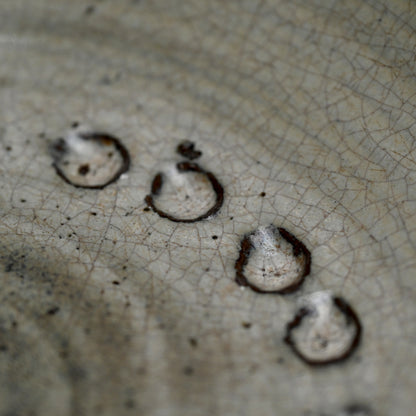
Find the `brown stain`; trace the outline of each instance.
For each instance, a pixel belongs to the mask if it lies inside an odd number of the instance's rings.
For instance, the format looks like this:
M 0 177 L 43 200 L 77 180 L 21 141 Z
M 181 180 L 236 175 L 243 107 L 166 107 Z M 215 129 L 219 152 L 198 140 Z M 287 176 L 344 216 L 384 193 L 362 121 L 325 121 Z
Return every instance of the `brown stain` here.
M 106 134 L 102 134 L 96 133 L 97 134 L 84 135 L 82 136 L 86 139 L 90 140 L 92 139 L 97 141 L 104 146 L 111 146 L 114 144 L 115 138 Z
M 198 158 L 202 156 L 202 152 L 195 149 L 195 145 L 192 141 L 185 140 L 178 145 L 176 151 L 182 156 L 190 160 L 193 160 Z
M 84 176 L 88 174 L 90 170 L 89 164 L 84 164 L 79 166 L 78 171 L 79 175 Z
M 161 173 L 157 173 L 152 182 L 151 189 L 151 193 L 154 195 L 159 195 L 162 187 L 163 185 L 163 174 Z

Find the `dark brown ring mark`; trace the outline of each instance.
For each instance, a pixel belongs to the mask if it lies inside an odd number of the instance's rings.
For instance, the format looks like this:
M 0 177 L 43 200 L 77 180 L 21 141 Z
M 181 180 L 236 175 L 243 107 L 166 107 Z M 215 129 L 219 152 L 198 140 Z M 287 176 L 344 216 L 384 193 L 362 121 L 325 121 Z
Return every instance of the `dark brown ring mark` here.
M 332 359 L 324 360 L 310 360 L 297 349 L 295 341 L 292 339 L 291 334 L 292 330 L 301 325 L 303 318 L 311 313 L 311 311 L 304 307 L 299 310 L 292 321 L 287 324 L 286 329 L 286 334 L 284 338 L 284 342 L 289 345 L 295 354 L 306 363 L 312 366 L 324 366 L 328 364 L 338 363 L 347 359 L 358 346 L 361 338 L 362 326 L 357 314 L 347 302 L 342 297 L 333 297 L 333 304 L 345 315 L 346 319 L 347 325 L 354 325 L 356 329 L 356 333 L 349 349 L 340 356 Z
M 310 274 L 311 260 L 311 254 L 304 244 L 293 235 L 282 227 L 278 227 L 277 229 L 282 237 L 293 246 L 293 255 L 297 257 L 302 254 L 305 256 L 305 262 L 304 271 L 300 279 L 291 285 L 281 290 L 271 291 L 263 290 L 250 283 L 244 274 L 244 268 L 248 261 L 253 247 L 249 238 L 256 233 L 256 230 L 244 236 L 241 242 L 239 256 L 235 264 L 236 276 L 235 280 L 238 285 L 250 287 L 254 292 L 265 294 L 286 294 L 291 293 L 298 289 L 302 284 L 306 276 Z
M 201 151 L 195 150 L 195 144 L 190 141 L 186 140 L 182 142 L 177 146 L 177 153 L 188 159 L 193 160 L 198 158 L 201 157 L 202 153 Z
M 195 218 L 185 219 L 177 218 L 157 208 L 154 203 L 153 197 L 160 194 L 163 184 L 163 173 L 157 173 L 152 182 L 151 189 L 151 193 L 145 197 L 145 201 L 150 208 L 162 218 L 166 218 L 174 222 L 191 223 L 203 220 L 217 213 L 223 204 L 224 196 L 224 189 L 213 173 L 206 171 L 197 164 L 192 162 L 179 162 L 176 166 L 179 172 L 194 172 L 204 174 L 209 180 L 216 195 L 216 200 L 213 206 L 205 213 Z
M 100 142 L 105 145 L 109 145 L 114 144 L 117 151 L 121 154 L 122 160 L 122 164 L 119 169 L 113 177 L 103 184 L 97 185 L 82 185 L 71 182 L 65 175 L 63 171 L 58 166 L 55 160 L 52 165 L 55 169 L 57 173 L 64 181 L 73 186 L 79 188 L 98 189 L 102 189 L 118 180 L 119 177 L 129 169 L 130 165 L 130 156 L 128 151 L 120 141 L 120 140 L 113 136 L 103 133 L 85 133 L 80 135 L 84 140 L 88 141 L 88 140 Z M 59 139 L 55 145 L 53 150 L 58 152 L 65 153 L 68 151 L 66 142 L 62 139 Z

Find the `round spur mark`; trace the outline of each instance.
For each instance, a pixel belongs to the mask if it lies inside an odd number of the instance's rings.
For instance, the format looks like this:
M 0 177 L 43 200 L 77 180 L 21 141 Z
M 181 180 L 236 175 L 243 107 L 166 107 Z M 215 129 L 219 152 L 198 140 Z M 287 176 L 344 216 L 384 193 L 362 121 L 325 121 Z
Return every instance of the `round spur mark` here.
M 129 169 L 130 163 L 130 158 L 129 153 L 120 140 L 115 137 L 105 133 L 88 133 L 72 131 L 64 138 L 58 138 L 50 147 L 50 151 L 53 161 L 53 165 L 58 175 L 68 183 L 76 187 L 95 189 L 101 189 L 114 182 L 124 173 Z
M 281 227 L 275 227 L 273 224 L 266 227 L 262 226 L 242 238 L 239 256 L 235 263 L 236 277 L 236 283 L 242 286 L 248 286 L 253 290 L 260 293 L 276 293 L 283 294 L 295 291 L 303 282 L 305 277 L 310 273 L 311 257 L 310 252 L 305 245 L 289 232 Z
M 150 208 L 162 218 L 166 218 L 174 222 L 192 223 L 203 220 L 217 213 L 223 204 L 224 196 L 224 191 L 222 186 L 216 178 L 214 174 L 205 170 L 195 163 L 186 161 L 175 164 L 175 167 L 169 170 L 168 175 L 160 172 L 156 174 L 152 182 L 151 189 L 151 193 L 145 197 L 145 201 Z
M 325 365 L 339 362 L 348 358 L 359 344 L 362 331 L 362 326 L 356 313 L 346 301 L 340 297 L 334 297 L 327 292 L 316 292 L 304 299 L 305 305 L 299 309 L 292 321 L 287 324 L 284 342 L 289 345 L 296 355 L 309 365 Z

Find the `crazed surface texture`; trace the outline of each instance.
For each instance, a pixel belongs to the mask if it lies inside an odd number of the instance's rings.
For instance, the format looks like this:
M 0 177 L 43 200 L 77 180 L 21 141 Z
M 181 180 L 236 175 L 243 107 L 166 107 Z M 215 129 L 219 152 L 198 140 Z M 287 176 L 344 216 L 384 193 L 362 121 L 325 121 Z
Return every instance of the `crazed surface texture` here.
M 280 415 L 410 415 L 414 409 L 415 363 L 416 128 L 415 123 L 415 4 L 411 1 L 219 1 L 207 0 L 97 1 L 92 8 L 82 0 L 0 1 L 0 415 Z M 307 367 L 283 342 L 285 325 L 295 313 L 298 296 L 326 289 L 349 300 L 363 324 L 363 342 L 347 362 L 323 368 Z M 271 224 L 284 227 L 302 241 L 312 253 L 311 273 L 299 291 L 288 296 L 262 295 L 236 285 L 234 266 L 242 236 L 259 226 Z M 214 173 L 225 189 L 224 204 L 216 217 L 194 224 L 173 223 L 145 209 L 144 198 L 161 163 L 182 160 L 174 150 L 182 139 L 192 140 L 203 153 L 197 164 Z M 131 154 L 131 170 L 104 190 L 75 189 L 55 174 L 47 148 L 52 140 L 65 135 L 74 120 L 119 138 Z

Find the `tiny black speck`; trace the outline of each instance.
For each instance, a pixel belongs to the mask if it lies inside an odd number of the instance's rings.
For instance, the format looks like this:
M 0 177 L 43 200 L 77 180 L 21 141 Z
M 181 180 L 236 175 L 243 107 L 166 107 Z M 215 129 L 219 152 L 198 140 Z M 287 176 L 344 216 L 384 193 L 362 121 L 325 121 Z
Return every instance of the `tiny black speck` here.
M 344 407 L 344 412 L 348 415 L 349 415 L 353 416 L 357 414 L 364 415 L 371 415 L 372 411 L 367 405 L 358 403 L 353 403 Z
M 80 165 L 78 169 L 78 171 L 79 175 L 84 176 L 89 173 L 90 169 L 89 165 L 87 164 L 83 164 L 85 165 Z
M 186 140 L 182 142 L 177 146 L 177 153 L 190 160 L 193 160 L 198 158 L 202 156 L 202 152 L 195 149 L 195 144 L 190 141 Z
M 92 5 L 89 5 L 85 10 L 85 14 L 88 15 L 90 15 L 94 13 L 95 9 L 96 8 Z
M 127 409 L 131 409 L 135 408 L 135 404 L 134 400 L 130 399 L 125 402 L 125 406 Z
M 190 366 L 186 366 L 183 370 L 183 372 L 185 375 L 190 376 L 194 374 L 194 369 Z
M 50 308 L 47 312 L 47 314 L 53 316 L 51 315 L 55 315 L 58 311 L 59 313 L 60 308 L 57 306 Z
M 195 346 L 196 348 L 198 344 L 198 340 L 195 338 L 191 337 L 190 339 L 189 337 L 189 342 L 191 346 L 195 348 Z

